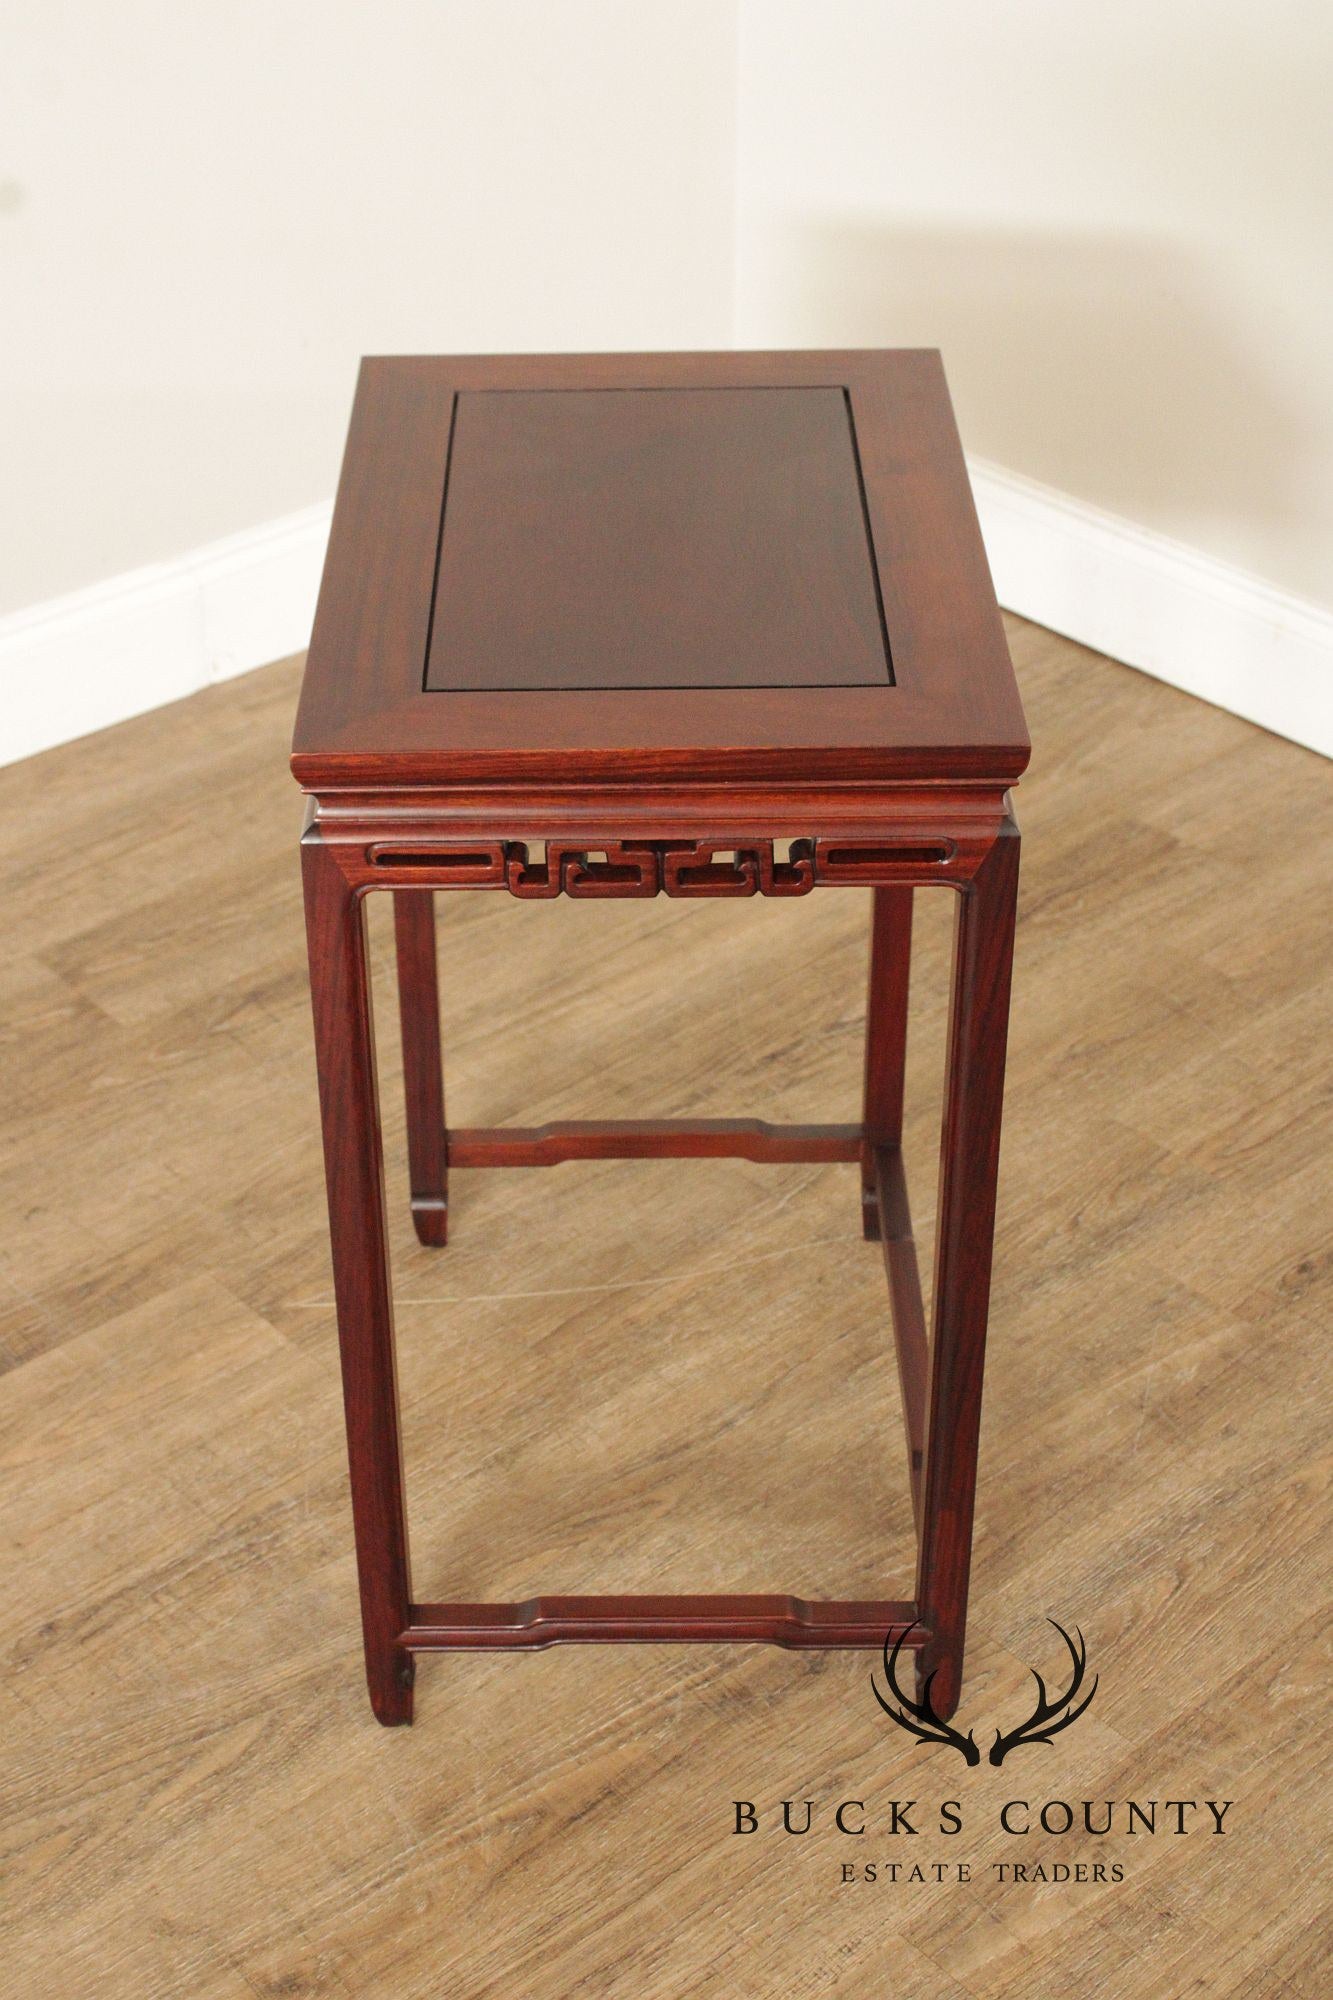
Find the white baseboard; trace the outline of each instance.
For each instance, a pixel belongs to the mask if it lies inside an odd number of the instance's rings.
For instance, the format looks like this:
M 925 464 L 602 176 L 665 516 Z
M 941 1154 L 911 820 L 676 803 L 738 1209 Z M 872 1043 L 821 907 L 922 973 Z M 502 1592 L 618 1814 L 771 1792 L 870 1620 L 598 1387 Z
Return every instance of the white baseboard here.
M 190 694 L 201 688 L 302 649 L 308 641 L 331 513 L 327 502 L 211 544 L 182 557 L 128 573 L 0 620 L 0 764 L 8 763 Z
M 1333 755 L 1333 615 L 1279 593 L 1251 576 L 987 462 L 973 460 L 970 469 L 1000 602 L 1011 610 L 1326 755 Z M 326 503 L 0 621 L 0 763 L 6 763 L 122 720 L 303 648 L 308 639 L 331 511 Z
M 998 597 L 1005 608 L 1306 746 L 1333 757 L 1333 614 L 1285 595 L 1238 569 L 983 460 L 968 463 Z

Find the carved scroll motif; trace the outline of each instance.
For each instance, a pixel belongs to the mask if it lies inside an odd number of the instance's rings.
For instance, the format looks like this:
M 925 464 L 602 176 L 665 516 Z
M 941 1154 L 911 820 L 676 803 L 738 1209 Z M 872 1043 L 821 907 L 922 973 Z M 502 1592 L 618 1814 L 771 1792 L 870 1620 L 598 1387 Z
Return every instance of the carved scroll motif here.
M 519 841 L 429 842 L 415 848 L 386 844 L 369 850 L 375 869 L 431 874 L 434 887 L 503 888 L 520 899 L 585 898 L 702 897 L 801 896 L 819 884 L 870 883 L 903 866 L 943 865 L 954 856 L 953 841 L 906 842 L 802 838 L 789 841 L 780 855 L 771 839 L 716 840 L 612 841 L 599 848 L 548 840 L 543 853 L 534 859 L 528 843 Z
M 506 884 L 516 896 L 548 898 L 564 893 L 574 897 L 642 897 L 664 893 L 672 897 L 746 897 L 755 895 L 802 895 L 815 886 L 814 843 L 809 840 L 792 841 L 788 858 L 776 860 L 771 840 L 740 844 L 721 842 L 625 842 L 608 844 L 605 849 L 574 848 L 550 841 L 543 860 L 531 862 L 524 842 L 507 844 Z
M 511 893 L 522 898 L 552 898 L 564 893 L 574 898 L 649 897 L 657 895 L 660 884 L 660 864 L 657 850 L 649 844 L 611 843 L 603 850 L 569 847 L 557 842 L 547 842 L 544 860 L 531 863 L 526 843 L 507 843 L 506 881 Z

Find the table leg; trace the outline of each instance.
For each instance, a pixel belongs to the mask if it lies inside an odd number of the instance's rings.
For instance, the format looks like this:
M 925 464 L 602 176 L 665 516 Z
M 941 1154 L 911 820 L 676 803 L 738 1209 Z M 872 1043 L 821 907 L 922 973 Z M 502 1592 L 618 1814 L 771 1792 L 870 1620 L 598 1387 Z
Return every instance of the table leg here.
M 442 1247 L 447 1241 L 447 1158 L 433 893 L 427 890 L 398 890 L 393 893 L 412 1214 L 418 1238 L 425 1246 Z
M 873 889 L 870 964 L 867 1002 L 861 1172 L 863 1234 L 869 1241 L 880 1237 L 875 1148 L 901 1144 L 912 917 L 913 888 L 892 886 Z
M 414 1659 L 398 1640 L 410 1623 L 410 1586 L 381 1141 L 363 898 L 348 884 L 331 849 L 312 832 L 301 843 L 316 1048 L 353 1511 L 368 1685 L 374 1714 L 385 1725 L 412 1721 Z
M 930 1639 L 917 1658 L 918 1690 L 933 1671 L 932 1704 L 944 1718 L 954 1713 L 961 1685 L 989 1295 L 1020 843 L 1016 823 L 1008 819 L 972 882 L 961 892 L 956 921 L 952 994 L 941 1150 L 927 1454 L 916 1601 Z

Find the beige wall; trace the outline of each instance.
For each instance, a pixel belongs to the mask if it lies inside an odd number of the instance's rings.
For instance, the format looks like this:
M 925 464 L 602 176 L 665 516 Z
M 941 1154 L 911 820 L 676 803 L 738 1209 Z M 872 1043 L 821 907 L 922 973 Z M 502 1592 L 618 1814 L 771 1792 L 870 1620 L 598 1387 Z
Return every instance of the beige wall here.
M 1111 7 L 1052 0 L 944 0 L 925 6 L 870 0 L 743 0 L 741 33 L 737 340 L 741 345 L 846 343 L 935 344 L 943 349 L 967 446 L 975 453 L 1237 565 L 1298 596 L 1333 606 L 1333 9 L 1299 0 L 1123 0 Z
M 357 357 L 362 351 L 727 345 L 731 335 L 735 7 L 710 0 L 489 0 L 205 0 L 57 0 L 3 9 L 0 33 L 0 610 L 16 609 L 328 498 L 335 480 Z
M 901 0 L 740 0 L 740 65 L 732 0 L 197 0 L 68 0 L 0 9 L 0 613 L 263 524 L 332 493 L 356 358 L 364 350 L 908 342 L 942 346 L 972 452 L 1325 605 L 1333 604 L 1333 11 L 1298 0 L 1126 0 L 1114 10 L 1047 0 L 906 6 Z

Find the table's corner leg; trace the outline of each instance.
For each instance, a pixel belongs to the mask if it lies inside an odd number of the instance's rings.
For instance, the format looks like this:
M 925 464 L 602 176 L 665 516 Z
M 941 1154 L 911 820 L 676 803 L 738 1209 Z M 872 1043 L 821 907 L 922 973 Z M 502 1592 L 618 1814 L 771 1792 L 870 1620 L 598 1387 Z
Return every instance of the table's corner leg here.
M 419 1242 L 431 1248 L 446 1245 L 448 1220 L 447 1151 L 435 928 L 434 896 L 429 889 L 397 889 L 393 894 L 412 1215 Z
M 866 1019 L 861 1194 L 863 1233 L 867 1241 L 880 1239 L 875 1148 L 901 1144 L 913 895 L 912 886 L 884 886 L 873 889 L 870 958 Z
M 367 1677 L 373 1713 L 386 1725 L 410 1723 L 413 1710 L 412 1657 L 399 1642 L 410 1621 L 410 1581 L 381 1144 L 363 896 L 345 874 L 334 851 L 313 828 L 302 840 L 303 878 L 335 1292 Z
M 414 1719 L 415 1658 L 406 1648 L 398 1648 L 389 1673 L 372 1676 L 368 1670 L 368 1682 L 371 1706 L 377 1721 L 384 1727 L 410 1726 Z
M 1020 845 L 1016 822 L 1008 816 L 973 878 L 960 892 L 956 923 L 950 1023 L 941 1149 L 927 1453 L 917 1597 L 930 1639 L 917 1658 L 918 1689 L 933 1671 L 932 1702 L 946 1719 L 957 1706 L 961 1689 L 991 1269 Z

